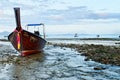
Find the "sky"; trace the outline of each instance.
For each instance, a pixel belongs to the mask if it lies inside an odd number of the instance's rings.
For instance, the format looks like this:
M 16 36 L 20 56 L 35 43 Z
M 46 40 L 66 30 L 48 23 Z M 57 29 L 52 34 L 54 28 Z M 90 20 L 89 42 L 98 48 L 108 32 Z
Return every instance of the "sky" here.
M 0 32 L 5 31 L 12 31 L 15 29 L 16 25 L 15 20 L 13 7 L 20 7 L 21 20 L 21 24 L 23 28 L 27 25 L 25 24 L 34 23 L 44 23 L 45 25 L 46 33 L 49 34 L 53 34 L 57 33 L 58 34 L 71 33 L 90 34 L 120 34 L 120 4 L 119 6 L 120 0 L 0 0 Z

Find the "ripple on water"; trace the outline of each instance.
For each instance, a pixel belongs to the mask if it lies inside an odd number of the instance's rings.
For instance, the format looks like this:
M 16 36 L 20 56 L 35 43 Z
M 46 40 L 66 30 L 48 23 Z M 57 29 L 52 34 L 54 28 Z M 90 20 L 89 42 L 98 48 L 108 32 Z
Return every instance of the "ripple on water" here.
M 78 54 L 81 54 L 75 51 L 76 50 L 72 50 L 69 48 L 65 48 L 49 46 L 46 46 L 43 53 L 32 55 L 31 55 L 27 57 L 17 57 L 18 63 L 11 63 L 11 65 L 7 65 L 7 66 L 7 68 L 5 68 L 6 65 L 2 66 L 4 64 L 0 64 L 0 75 L 3 75 L 3 77 L 0 76 L 0 79 L 5 79 L 7 80 L 9 78 L 9 79 L 22 80 L 57 80 L 120 80 L 120 67 L 118 66 L 105 65 L 103 64 L 92 61 L 84 61 L 85 57 Z M 103 70 L 97 70 L 93 69 L 96 67 L 105 67 L 105 69 Z M 6 72 L 3 70 L 7 70 Z M 44 55 L 41 55 L 42 54 Z M 9 73 L 9 76 L 8 75 Z

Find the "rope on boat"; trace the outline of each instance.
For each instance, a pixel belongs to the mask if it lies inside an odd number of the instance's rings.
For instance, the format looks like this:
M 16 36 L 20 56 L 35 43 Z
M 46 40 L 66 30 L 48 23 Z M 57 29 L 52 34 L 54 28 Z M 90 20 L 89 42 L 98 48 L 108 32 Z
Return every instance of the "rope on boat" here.
M 13 31 L 16 32 L 17 32 L 17 37 L 16 35 L 17 41 L 17 49 L 20 50 L 21 46 L 21 41 L 20 34 L 22 30 L 22 28 L 20 31 L 16 30 Z
M 17 47 L 19 50 L 21 46 L 20 45 L 20 33 L 18 31 L 17 36 Z

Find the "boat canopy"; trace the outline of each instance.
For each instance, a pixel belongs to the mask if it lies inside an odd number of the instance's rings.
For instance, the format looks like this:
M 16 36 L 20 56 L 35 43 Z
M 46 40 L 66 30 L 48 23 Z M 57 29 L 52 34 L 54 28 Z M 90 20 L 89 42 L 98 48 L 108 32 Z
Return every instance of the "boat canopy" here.
M 28 31 L 29 26 L 33 26 L 35 27 L 33 28 L 38 27 L 38 30 L 34 30 L 34 33 L 38 35 L 39 35 L 39 26 L 42 25 L 43 29 L 43 35 L 45 40 L 45 27 L 43 23 L 38 23 L 40 24 L 28 24 L 25 26 Z
M 38 24 L 27 24 L 27 26 L 36 26 L 45 25 L 42 23 Z

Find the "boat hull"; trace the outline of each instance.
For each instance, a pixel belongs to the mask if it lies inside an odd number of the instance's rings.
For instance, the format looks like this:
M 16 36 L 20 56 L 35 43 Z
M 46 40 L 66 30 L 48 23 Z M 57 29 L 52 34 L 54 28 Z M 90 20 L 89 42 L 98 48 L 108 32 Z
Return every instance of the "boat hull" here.
M 46 40 L 45 40 L 39 36 L 33 33 L 29 32 L 25 30 L 21 30 L 19 31 L 16 30 L 14 31 L 8 36 L 8 40 L 12 43 L 13 47 L 19 52 L 20 52 L 22 56 L 26 56 L 26 55 L 38 53 L 42 51 L 45 46 L 46 42 Z

